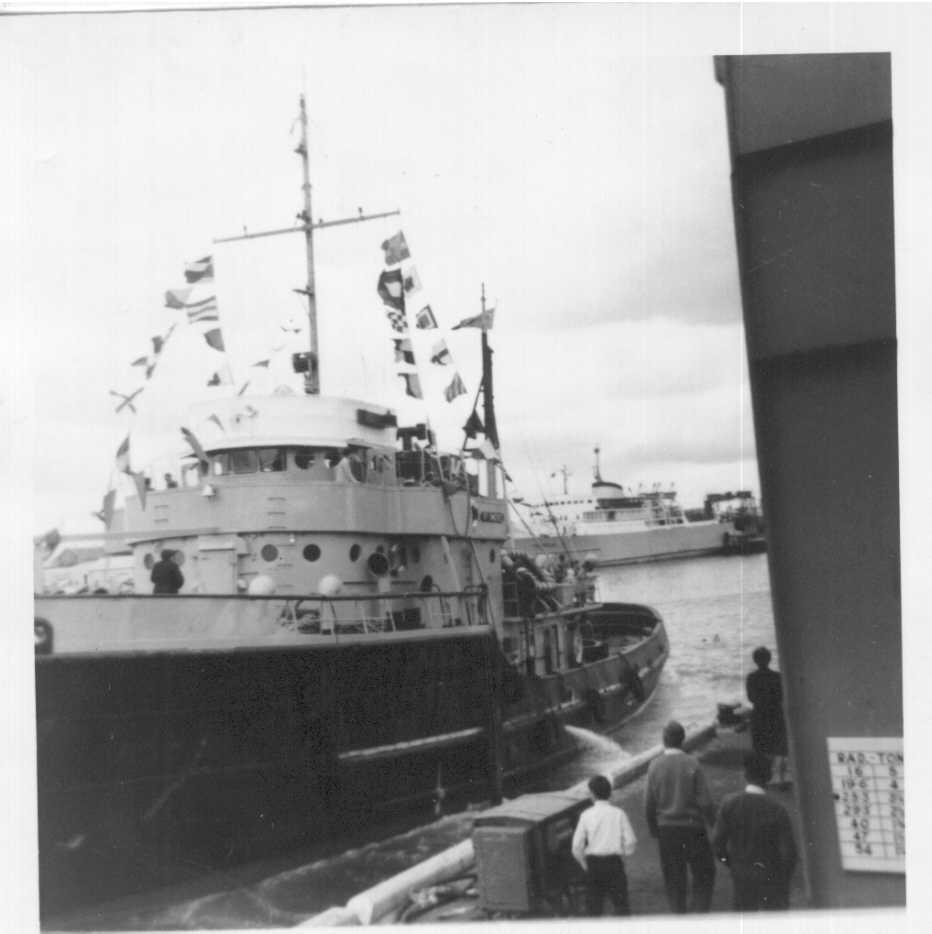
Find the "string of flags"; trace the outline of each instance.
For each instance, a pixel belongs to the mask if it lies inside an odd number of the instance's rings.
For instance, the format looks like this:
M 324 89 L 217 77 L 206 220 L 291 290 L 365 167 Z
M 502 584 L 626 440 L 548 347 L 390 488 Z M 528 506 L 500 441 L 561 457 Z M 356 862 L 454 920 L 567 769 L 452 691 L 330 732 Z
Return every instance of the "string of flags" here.
M 406 369 L 398 371 L 397 375 L 404 380 L 406 395 L 422 400 L 423 395 L 408 323 L 408 306 L 410 298 L 423 288 L 415 266 L 402 265 L 412 258 L 403 230 L 398 232 L 381 243 L 386 267 L 379 275 L 376 290 L 383 304 L 390 327 L 397 337 L 392 336 L 395 363 L 415 368 L 413 372 Z M 444 396 L 449 403 L 469 391 L 455 366 L 452 355 L 445 341 L 441 338 L 433 344 L 429 360 L 432 365 L 454 368 L 451 380 L 444 390 Z M 436 330 L 439 326 L 431 304 L 424 304 L 413 316 L 415 329 L 420 330 Z M 465 319 L 453 328 L 476 327 L 490 329 L 494 321 L 494 307 L 479 315 Z

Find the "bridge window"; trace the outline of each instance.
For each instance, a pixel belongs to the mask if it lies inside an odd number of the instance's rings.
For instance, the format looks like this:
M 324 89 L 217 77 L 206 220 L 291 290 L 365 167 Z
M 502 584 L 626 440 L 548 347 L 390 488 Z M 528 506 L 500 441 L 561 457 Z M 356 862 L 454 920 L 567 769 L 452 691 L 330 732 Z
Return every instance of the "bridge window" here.
M 230 469 L 233 474 L 242 474 L 253 473 L 257 471 L 258 464 L 258 460 L 256 451 L 252 449 L 242 449 L 229 452 L 230 462 Z
M 315 452 L 309 448 L 296 448 L 294 455 L 294 463 L 296 467 L 302 470 L 306 470 L 313 466 L 315 459 Z
M 285 470 L 285 460 L 284 451 L 279 448 L 260 448 L 257 452 L 259 467 L 260 472 L 279 472 Z

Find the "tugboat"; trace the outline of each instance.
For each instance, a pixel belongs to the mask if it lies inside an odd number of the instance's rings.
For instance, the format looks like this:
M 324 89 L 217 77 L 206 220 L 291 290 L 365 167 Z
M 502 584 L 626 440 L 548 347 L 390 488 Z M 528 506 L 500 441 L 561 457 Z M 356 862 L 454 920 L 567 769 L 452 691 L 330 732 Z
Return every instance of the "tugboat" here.
M 495 800 L 575 750 L 566 723 L 613 730 L 650 700 L 669 652 L 663 622 L 648 606 L 599 603 L 594 577 L 552 581 L 523 555 L 502 555 L 510 532 L 492 395 L 491 350 L 482 326 L 483 369 L 481 430 L 486 458 L 437 451 L 426 424 L 402 425 L 384 405 L 320 395 L 312 237 L 319 228 L 383 215 L 315 223 L 312 219 L 305 104 L 301 98 L 304 205 L 299 228 L 306 238 L 310 349 L 294 361 L 304 376 L 304 394 L 241 396 L 194 407 L 188 426 L 212 419 L 224 429 L 203 444 L 187 430 L 191 453 L 175 474 L 183 481 L 126 497 L 116 535 L 131 551 L 135 592 L 35 596 L 35 666 L 41 911 L 175 881 L 178 871 L 201 873 L 339 835 L 397 810 L 431 813 L 439 801 Z M 178 594 L 149 594 L 151 569 L 165 553 L 184 573 Z
M 651 490 L 626 488 L 619 484 L 602 478 L 599 462 L 600 448 L 596 446 L 593 478 L 590 495 L 572 495 L 567 488 L 568 469 L 562 467 L 563 493 L 536 503 L 522 503 L 520 507 L 523 524 L 529 536 L 518 538 L 516 546 L 536 555 L 554 555 L 567 551 L 578 561 L 589 559 L 599 567 L 604 567 L 721 553 L 735 532 L 730 519 L 723 516 L 707 516 L 697 519 L 690 518 L 678 503 L 676 490 L 656 484 Z
M 711 493 L 705 497 L 704 510 L 707 518 L 730 524 L 733 530 L 725 537 L 724 547 L 725 553 L 743 555 L 765 552 L 767 548 L 765 520 L 756 499 L 751 491 L 741 490 L 735 492 Z

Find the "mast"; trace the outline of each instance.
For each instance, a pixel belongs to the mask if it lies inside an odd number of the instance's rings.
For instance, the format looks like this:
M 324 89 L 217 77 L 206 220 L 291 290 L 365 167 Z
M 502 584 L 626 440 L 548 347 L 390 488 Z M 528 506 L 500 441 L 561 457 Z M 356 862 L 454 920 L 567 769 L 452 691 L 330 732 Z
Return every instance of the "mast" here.
M 486 306 L 485 286 L 483 281 L 481 288 L 481 339 L 483 374 L 482 380 L 484 427 L 486 437 L 497 451 L 499 447 L 499 441 L 495 416 L 492 367 L 492 351 L 488 341 L 487 330 L 488 322 Z M 494 463 L 488 461 L 487 466 L 488 489 L 490 497 L 496 497 L 497 489 Z
M 319 360 L 315 286 L 313 234 L 308 144 L 307 118 L 305 96 L 300 94 L 301 141 L 295 151 L 302 159 L 304 209 L 297 217 L 303 221 L 306 245 L 307 276 L 305 293 L 308 305 L 309 345 L 310 356 L 308 369 L 305 379 L 305 391 L 309 394 L 319 394 Z
M 597 445 L 594 449 L 595 458 L 594 475 L 594 479 L 596 483 L 600 483 L 602 480 L 600 472 L 599 456 L 600 454 L 600 447 Z
M 307 273 L 305 287 L 293 291 L 306 295 L 308 304 L 309 354 L 308 366 L 305 375 L 305 393 L 315 395 L 320 393 L 320 368 L 316 300 L 313 234 L 314 230 L 400 215 L 398 210 L 366 215 L 360 207 L 358 216 L 329 221 L 313 222 L 309 160 L 308 129 L 305 96 L 301 93 L 299 118 L 301 126 L 301 139 L 294 151 L 301 157 L 303 182 L 303 210 L 295 216 L 301 224 L 291 227 L 214 239 L 214 244 L 234 242 L 303 231 L 305 236 Z

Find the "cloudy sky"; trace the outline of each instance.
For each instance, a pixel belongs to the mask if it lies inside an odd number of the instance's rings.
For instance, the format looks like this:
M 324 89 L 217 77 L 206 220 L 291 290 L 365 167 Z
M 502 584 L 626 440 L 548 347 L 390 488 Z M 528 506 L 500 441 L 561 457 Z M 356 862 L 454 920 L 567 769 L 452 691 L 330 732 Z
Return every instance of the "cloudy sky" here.
M 423 285 L 472 398 L 479 377 L 477 332 L 445 330 L 478 309 L 480 282 L 498 311 L 493 337 L 500 428 L 507 465 L 525 496 L 548 489 L 551 473 L 565 463 L 578 490 L 588 485 L 592 447 L 601 444 L 603 473 L 626 484 L 675 482 L 686 505 L 698 504 L 707 491 L 758 486 L 732 225 L 723 95 L 712 74 L 714 53 L 891 51 L 893 76 L 904 608 L 908 696 L 921 684 L 922 635 L 928 613 L 930 530 L 928 348 L 932 345 L 926 272 L 932 252 L 932 98 L 932 8 L 927 4 L 759 4 L 747 3 L 151 12 L 13 17 L 0 22 L 0 299 L 4 333 L 0 348 L 0 458 L 7 537 L 22 541 L 52 526 L 99 529 L 88 517 L 109 485 L 115 447 L 131 428 L 135 468 L 147 467 L 163 448 L 180 452 L 178 428 L 217 362 L 195 330 L 179 324 L 134 421 L 114 412 L 109 390 L 130 391 L 142 382 L 131 362 L 180 317 L 162 307 L 164 290 L 181 284 L 184 263 L 214 251 L 221 319 L 236 381 L 267 392 L 288 381 L 283 323 L 304 320 L 294 288 L 304 281 L 302 244 L 298 235 L 212 248 L 214 237 L 290 225 L 300 207 L 300 175 L 291 130 L 302 90 L 308 97 L 315 215 L 324 219 L 401 207 L 402 219 L 324 231 L 317 239 L 324 391 L 392 404 L 406 416 L 429 417 L 446 444 L 455 445 L 470 399 L 446 405 L 437 373 L 425 372 L 426 407 L 402 398 L 389 349 L 390 333 L 375 290 L 383 238 L 403 226 Z M 34 736 L 27 717 L 8 717 L 0 781 L 6 789 L 33 783 Z M 17 810 L 25 885 L 9 887 L 31 899 L 35 805 Z M 28 610 L 31 553 L 8 557 L 6 588 L 22 595 L 23 620 Z M 18 713 L 30 691 L 31 663 L 4 680 L 4 709 Z M 284 344 L 267 372 L 250 367 Z M 32 654 L 22 627 L 22 657 Z
M 497 404 L 506 461 L 520 492 L 535 496 L 564 463 L 581 490 L 590 481 L 593 445 L 602 445 L 603 473 L 626 483 L 674 482 L 689 505 L 711 490 L 757 485 L 732 227 L 723 100 L 710 60 L 737 23 L 733 9 L 688 16 L 720 40 L 679 43 L 661 27 L 664 16 L 638 8 L 602 6 L 189 12 L 57 17 L 8 23 L 3 38 L 14 61 L 17 146 L 3 155 L 22 182 L 21 295 L 30 310 L 27 352 L 35 396 L 35 529 L 87 518 L 107 487 L 114 450 L 131 428 L 135 468 L 151 466 L 164 449 L 181 451 L 177 429 L 220 359 L 191 328 L 179 327 L 134 416 L 115 412 L 111 389 L 127 393 L 144 382 L 130 362 L 148 350 L 148 339 L 184 316 L 161 307 L 164 290 L 182 284 L 183 262 L 214 252 L 221 319 L 235 377 L 260 393 L 289 382 L 288 351 L 302 348 L 304 335 L 288 340 L 280 325 L 304 320 L 300 299 L 290 290 L 304 280 L 301 236 L 214 247 L 214 237 L 290 225 L 300 205 L 300 167 L 290 134 L 302 89 L 309 99 L 314 215 L 323 219 L 399 207 L 402 218 L 320 233 L 316 238 L 324 391 L 382 401 L 413 417 L 428 417 L 447 445 L 456 446 L 479 376 L 477 330 L 444 334 L 470 393 L 448 406 L 441 392 L 449 373 L 426 372 L 430 336 L 417 334 L 426 397 L 423 407 L 405 400 L 392 361 L 389 329 L 375 289 L 384 237 L 403 227 L 428 301 L 444 330 L 478 309 L 482 281 L 497 312 L 495 331 Z M 267 373 L 250 367 L 285 342 Z
M 388 403 L 406 416 L 429 419 L 445 445 L 455 448 L 479 378 L 478 331 L 448 329 L 478 309 L 481 282 L 495 306 L 496 395 L 505 460 L 519 493 L 533 497 L 556 486 L 550 475 L 564 464 L 577 491 L 588 488 L 594 445 L 601 445 L 603 475 L 627 484 L 674 483 L 686 505 L 698 505 L 707 491 L 758 487 L 734 242 L 723 93 L 713 76 L 713 53 L 902 49 L 895 63 L 895 120 L 911 106 L 896 70 L 916 66 L 915 34 L 929 13 L 869 7 L 771 7 L 595 5 L 149 12 L 30 17 L 5 22 L 0 38 L 8 145 L 0 148 L 0 175 L 14 181 L 12 222 L 3 225 L 4 255 L 13 258 L 10 302 L 19 329 L 8 348 L 20 373 L 13 410 L 30 432 L 33 529 L 97 527 L 88 517 L 109 485 L 115 447 L 132 430 L 134 468 L 153 468 L 184 449 L 178 433 L 190 401 L 230 390 L 204 385 L 222 359 L 161 300 L 166 289 L 183 284 L 183 263 L 214 253 L 222 328 L 236 382 L 260 393 L 291 383 L 287 359 L 307 338 L 283 333 L 282 324 L 302 323 L 303 239 L 298 235 L 214 247 L 214 237 L 291 225 L 300 206 L 300 163 L 292 151 L 299 93 L 308 99 L 316 219 L 401 208 L 402 217 L 321 232 L 316 243 L 324 392 Z M 374 287 L 383 262 L 379 243 L 402 227 L 424 288 L 414 301 L 432 304 L 442 331 L 415 334 L 426 396 L 423 406 L 405 399 L 390 352 L 391 333 Z M 139 399 L 138 416 L 115 412 L 110 390 L 129 392 L 143 384 L 141 369 L 128 364 L 148 350 L 149 338 L 178 322 L 159 369 Z M 451 374 L 426 364 L 431 341 L 444 335 L 469 393 L 449 406 L 441 393 Z M 250 366 L 273 355 L 268 371 Z

